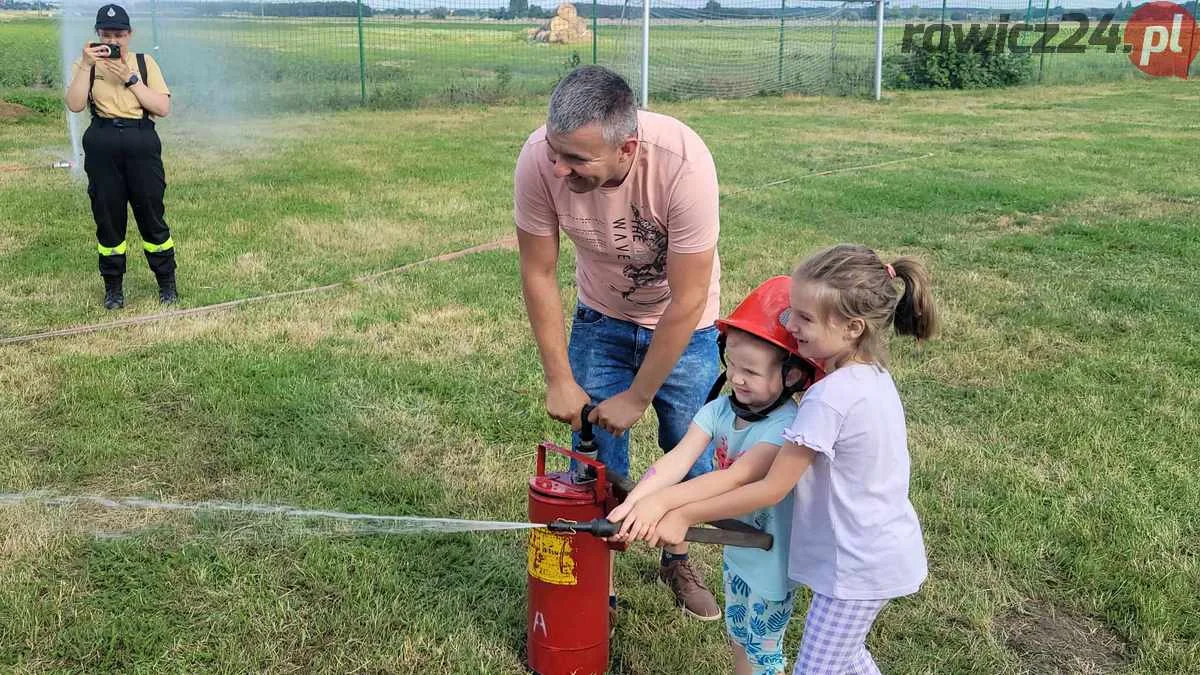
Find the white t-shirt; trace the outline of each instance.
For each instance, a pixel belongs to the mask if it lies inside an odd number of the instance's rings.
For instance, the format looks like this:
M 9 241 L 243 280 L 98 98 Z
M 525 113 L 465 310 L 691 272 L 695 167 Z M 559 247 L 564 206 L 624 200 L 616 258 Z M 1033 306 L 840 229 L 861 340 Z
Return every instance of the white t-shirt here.
M 813 479 L 797 485 L 789 561 L 789 577 L 818 593 L 844 600 L 888 599 L 915 593 L 928 574 L 921 528 L 908 494 L 910 467 L 903 407 L 890 373 L 874 365 L 856 364 L 838 368 L 808 389 L 800 403 L 794 423 L 784 434 L 785 439 L 810 448 L 818 454 L 809 470 Z

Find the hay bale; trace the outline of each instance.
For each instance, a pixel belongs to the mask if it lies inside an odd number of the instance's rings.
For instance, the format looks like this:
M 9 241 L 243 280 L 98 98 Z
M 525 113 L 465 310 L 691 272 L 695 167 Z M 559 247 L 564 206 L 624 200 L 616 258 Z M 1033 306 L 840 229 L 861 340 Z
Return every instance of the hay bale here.
M 589 41 L 592 36 L 586 20 L 579 16 L 577 10 L 573 4 L 563 3 L 556 9 L 556 14 L 550 21 L 538 28 L 527 32 L 527 37 L 530 41 L 567 44 Z

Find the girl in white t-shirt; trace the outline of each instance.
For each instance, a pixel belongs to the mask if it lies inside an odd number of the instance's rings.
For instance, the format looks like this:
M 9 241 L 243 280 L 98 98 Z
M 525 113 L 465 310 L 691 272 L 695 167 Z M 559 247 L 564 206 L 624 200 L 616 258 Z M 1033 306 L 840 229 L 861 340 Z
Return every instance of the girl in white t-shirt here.
M 688 504 L 667 513 L 646 537 L 652 544 L 680 542 L 688 525 L 749 513 L 776 503 L 795 490 L 795 506 L 789 554 L 789 577 L 813 591 L 794 673 L 879 673 L 864 641 L 878 613 L 889 599 L 915 593 L 927 576 L 926 559 L 919 521 L 908 497 L 910 467 L 903 408 L 886 364 L 885 332 L 890 324 L 897 333 L 927 340 L 934 332 L 936 321 L 927 271 L 918 261 L 903 257 L 888 264 L 864 246 L 840 245 L 810 257 L 793 272 L 789 310 L 779 319 L 797 339 L 799 354 L 824 365 L 825 377 L 806 391 L 781 448 L 766 474 L 718 497 Z

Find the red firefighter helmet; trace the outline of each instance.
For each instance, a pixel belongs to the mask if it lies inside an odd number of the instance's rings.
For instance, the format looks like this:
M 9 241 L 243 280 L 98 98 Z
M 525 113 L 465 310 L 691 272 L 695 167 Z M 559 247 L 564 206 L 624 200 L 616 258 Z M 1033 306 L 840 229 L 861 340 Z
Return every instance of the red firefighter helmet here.
M 824 372 L 819 364 L 799 354 L 796 340 L 783 325 L 782 317 L 790 307 L 790 277 L 781 275 L 769 279 L 758 286 L 741 302 L 727 318 L 716 321 L 716 326 L 721 335 L 718 342 L 722 363 L 725 364 L 725 342 L 730 328 L 736 328 L 784 349 L 788 355 L 783 364 L 781 372 L 785 385 L 778 399 L 765 409 L 753 411 L 746 407 L 731 394 L 731 406 L 735 414 L 741 419 L 752 422 L 764 419 L 774 410 L 792 398 L 793 394 L 804 390 L 823 377 Z M 723 371 L 710 390 L 707 401 L 715 400 L 723 389 L 727 376 Z M 803 375 L 791 385 L 785 384 L 794 369 L 800 369 Z
M 782 348 L 794 356 L 799 356 L 796 339 L 787 330 L 780 319 L 790 306 L 789 292 L 791 280 L 789 276 L 781 275 L 770 278 L 752 291 L 733 311 L 727 318 L 716 320 L 716 326 L 722 335 L 727 335 L 728 328 L 736 328 L 767 341 Z

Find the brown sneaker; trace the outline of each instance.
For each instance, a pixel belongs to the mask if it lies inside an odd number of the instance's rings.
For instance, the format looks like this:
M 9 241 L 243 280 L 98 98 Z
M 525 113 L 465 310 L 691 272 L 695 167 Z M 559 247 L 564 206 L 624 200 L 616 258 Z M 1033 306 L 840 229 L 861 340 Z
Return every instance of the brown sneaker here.
M 722 613 L 711 591 L 705 586 L 698 573 L 687 560 L 676 560 L 659 567 L 659 579 L 671 589 L 675 596 L 677 605 L 683 608 L 684 613 L 702 621 L 714 621 L 721 618 Z

